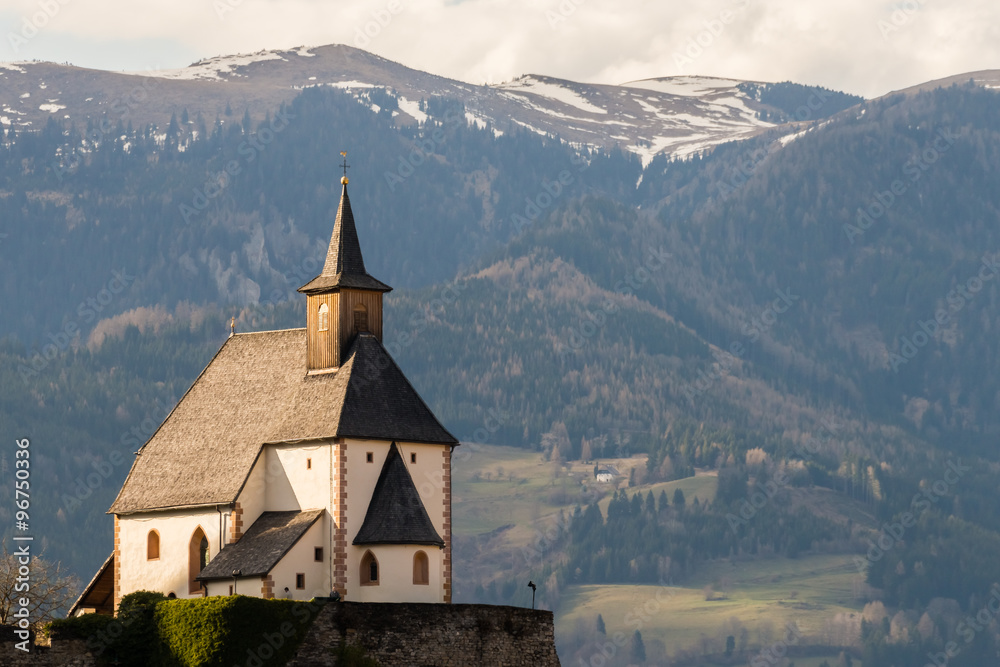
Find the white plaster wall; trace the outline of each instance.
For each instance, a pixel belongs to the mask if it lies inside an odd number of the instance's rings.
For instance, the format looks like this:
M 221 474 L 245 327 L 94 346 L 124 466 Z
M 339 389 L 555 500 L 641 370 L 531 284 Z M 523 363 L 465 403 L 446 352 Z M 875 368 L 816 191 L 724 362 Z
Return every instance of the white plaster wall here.
M 288 587 L 293 600 L 308 600 L 314 597 L 327 597 L 331 590 L 329 563 L 331 558 L 328 544 L 325 540 L 330 520 L 328 513 L 319 518 L 276 566 L 272 570 L 270 574 L 274 583 L 273 589 L 275 598 L 283 597 L 284 588 Z M 295 587 L 297 573 L 304 573 L 306 588 L 298 591 Z M 323 547 L 323 562 L 315 562 L 314 547 Z
M 408 562 L 403 556 L 390 555 L 390 561 L 394 567 L 402 567 L 404 585 L 397 587 L 394 579 L 377 587 L 360 586 L 360 563 L 366 548 L 353 547 L 353 541 L 363 523 L 377 481 L 391 444 L 385 441 L 347 439 L 347 518 L 346 535 L 348 547 L 347 562 L 347 599 L 354 601 L 421 601 L 440 602 L 444 600 L 443 581 L 443 553 L 439 548 L 403 545 L 392 545 L 372 549 L 382 566 L 382 558 L 379 554 L 382 549 L 411 549 Z M 397 446 L 431 520 L 439 535 L 444 538 L 443 478 L 445 445 L 397 442 Z M 418 548 L 428 553 L 431 586 L 412 586 L 412 555 Z M 366 452 L 373 452 L 373 463 L 366 463 Z M 416 464 L 410 463 L 410 453 L 417 453 Z
M 309 529 L 273 569 L 270 574 L 274 583 L 273 591 L 276 598 L 281 598 L 286 585 L 294 600 L 308 600 L 314 597 L 326 597 L 331 591 L 329 569 L 330 557 L 328 545 L 324 543 L 330 521 L 329 515 L 324 513 Z M 236 593 L 256 597 L 262 597 L 262 584 L 261 577 L 239 578 L 236 584 Z M 229 595 L 234 579 L 208 581 L 208 596 Z M 295 587 L 297 573 L 304 573 L 306 577 L 306 588 L 298 591 Z M 315 561 L 315 547 L 322 547 L 324 551 L 322 563 Z
M 268 445 L 265 449 L 266 469 L 266 498 L 265 505 L 267 511 L 302 510 L 324 508 L 330 509 L 331 477 L 330 463 L 333 445 L 326 442 L 294 445 Z M 307 464 L 311 459 L 311 469 Z
M 268 484 L 266 448 L 260 454 L 245 483 L 237 499 L 242 509 L 242 529 L 244 533 L 260 515 L 265 509 L 266 493 Z
M 244 534 L 263 511 L 279 511 L 330 508 L 331 480 L 330 460 L 333 446 L 327 442 L 315 442 L 310 444 L 287 445 L 265 445 L 237 500 L 243 509 L 243 528 Z M 311 468 L 307 468 L 307 462 L 311 458 Z
M 262 582 L 260 577 L 238 578 L 236 585 L 236 594 L 258 597 L 262 597 Z M 234 579 L 208 581 L 208 596 L 222 596 L 230 594 L 229 589 L 234 583 Z
M 358 602 L 411 602 L 442 603 L 444 599 L 442 575 L 443 565 L 443 551 L 435 546 L 409 545 L 374 545 L 369 547 L 349 546 L 349 562 L 355 563 L 354 570 L 348 572 L 348 580 L 355 582 L 354 588 L 348 587 L 348 600 Z M 372 551 L 379 564 L 379 586 L 360 585 L 360 563 L 367 550 Z M 419 551 L 423 551 L 427 554 L 429 562 L 429 585 L 413 585 L 413 556 Z
M 200 597 L 201 593 L 188 594 L 189 550 L 190 541 L 196 529 L 201 526 L 209 542 L 209 561 L 219 553 L 219 513 L 213 508 L 205 510 L 175 511 L 137 514 L 119 517 L 119 534 L 121 558 L 120 591 L 122 596 L 140 590 L 160 591 L 165 595 L 173 591 L 178 598 Z M 158 560 L 147 561 L 147 534 L 155 528 L 160 534 L 160 556 Z

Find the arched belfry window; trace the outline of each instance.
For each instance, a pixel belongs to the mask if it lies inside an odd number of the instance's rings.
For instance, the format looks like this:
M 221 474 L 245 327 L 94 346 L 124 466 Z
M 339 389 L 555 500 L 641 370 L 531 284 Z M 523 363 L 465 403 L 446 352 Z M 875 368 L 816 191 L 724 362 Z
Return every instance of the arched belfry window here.
M 154 530 L 149 531 L 147 538 L 147 560 L 158 560 L 160 552 L 160 537 L 158 532 L 154 528 Z
M 355 306 L 353 310 L 354 324 L 354 328 L 356 332 L 368 332 L 368 315 L 367 310 L 364 305 L 359 304 Z
M 318 331 L 325 331 L 329 330 L 329 309 L 328 304 L 324 303 L 319 306 L 318 313 Z
M 361 585 L 379 585 L 379 577 L 380 575 L 378 562 L 373 553 L 369 550 L 364 555 L 361 562 L 360 573 Z
M 417 551 L 414 556 L 413 563 L 413 585 L 429 585 L 429 560 L 427 554 L 423 551 Z
M 189 593 L 197 593 L 201 591 L 201 584 L 195 579 L 209 562 L 209 544 L 206 534 L 200 526 L 194 531 L 189 544 Z

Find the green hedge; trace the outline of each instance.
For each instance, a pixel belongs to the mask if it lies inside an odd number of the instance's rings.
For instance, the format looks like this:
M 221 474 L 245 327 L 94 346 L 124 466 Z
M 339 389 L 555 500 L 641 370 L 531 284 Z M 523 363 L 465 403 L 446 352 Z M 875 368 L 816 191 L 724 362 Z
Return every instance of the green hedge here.
M 83 638 L 100 665 L 119 665 L 123 667 L 228 667 L 235 665 L 262 667 L 284 665 L 295 653 L 323 603 L 264 599 L 241 596 L 224 596 L 183 600 L 166 600 L 159 594 L 140 592 L 123 597 L 117 618 L 92 614 L 53 622 L 49 627 L 54 639 Z
M 54 620 L 47 627 L 50 636 L 55 639 L 74 639 L 87 640 L 101 633 L 106 633 L 109 624 L 113 623 L 115 620 L 112 616 L 93 614 L 89 614 L 82 616 Z
M 320 608 L 320 604 L 237 596 L 220 596 L 199 599 L 168 601 L 157 606 L 156 615 L 157 625 L 166 654 L 171 658 L 170 667 L 197 667 L 243 665 L 284 665 L 294 654 Z

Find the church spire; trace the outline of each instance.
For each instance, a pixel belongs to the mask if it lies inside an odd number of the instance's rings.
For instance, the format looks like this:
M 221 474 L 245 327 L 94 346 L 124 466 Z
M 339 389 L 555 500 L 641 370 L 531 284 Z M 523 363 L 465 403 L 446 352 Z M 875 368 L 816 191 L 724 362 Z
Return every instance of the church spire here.
M 366 270 L 347 189 L 348 180 L 345 175 L 341 180 L 343 186 L 342 193 L 324 266 L 320 275 L 298 290 L 307 294 L 339 288 L 369 289 L 388 293 L 392 288 L 368 274 Z
M 347 177 L 342 178 L 343 187 L 341 199 L 322 275 L 332 276 L 337 274 L 360 275 L 367 275 L 361 250 L 347 188 Z

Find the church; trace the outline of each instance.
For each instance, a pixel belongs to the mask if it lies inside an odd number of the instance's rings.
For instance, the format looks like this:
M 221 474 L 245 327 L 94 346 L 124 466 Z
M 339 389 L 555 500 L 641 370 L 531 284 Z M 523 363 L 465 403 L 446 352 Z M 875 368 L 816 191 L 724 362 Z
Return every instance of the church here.
M 143 589 L 183 598 L 235 594 L 303 600 L 336 593 L 349 602 L 452 602 L 451 461 L 458 440 L 439 422 L 383 346 L 383 295 L 392 289 L 367 273 L 349 199 L 346 174 L 323 272 L 298 290 L 306 296 L 306 328 L 238 334 L 234 331 L 149 441 L 139 450 L 128 477 L 109 511 L 114 517 L 114 550 L 70 612 L 113 613 L 124 595 Z

